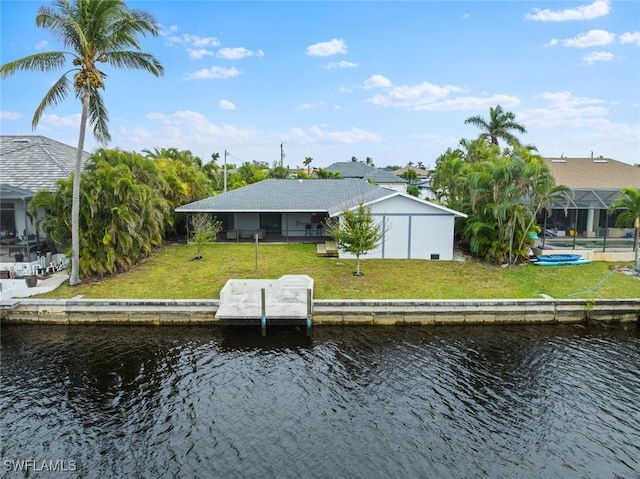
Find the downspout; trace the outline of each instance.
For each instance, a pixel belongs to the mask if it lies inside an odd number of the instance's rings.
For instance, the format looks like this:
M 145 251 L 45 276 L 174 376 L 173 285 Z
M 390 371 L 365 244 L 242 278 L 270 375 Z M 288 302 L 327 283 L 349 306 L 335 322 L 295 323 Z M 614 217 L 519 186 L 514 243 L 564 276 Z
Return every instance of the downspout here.
M 24 232 L 25 230 L 25 241 L 26 245 L 25 247 L 24 258 L 26 259 L 26 263 L 30 261 L 29 250 L 29 240 L 28 219 L 26 203 L 26 198 L 23 196 L 22 198 L 24 211 L 25 227 Z

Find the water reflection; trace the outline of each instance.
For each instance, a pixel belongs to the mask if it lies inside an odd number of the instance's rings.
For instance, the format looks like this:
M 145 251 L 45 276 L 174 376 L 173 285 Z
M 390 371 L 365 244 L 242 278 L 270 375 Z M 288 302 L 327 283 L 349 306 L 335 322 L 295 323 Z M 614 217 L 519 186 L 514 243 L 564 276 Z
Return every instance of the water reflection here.
M 304 328 L 270 328 L 264 338 L 259 327 L 226 328 L 204 327 L 58 327 L 8 326 L 2 328 L 2 392 L 0 398 L 1 459 L 74 459 L 80 467 L 76 477 L 499 477 L 634 477 L 640 475 L 640 331 L 634 327 L 603 329 L 572 327 L 480 327 L 430 328 L 402 327 L 315 328 L 310 338 Z M 32 477 L 28 474 L 10 473 L 17 477 Z

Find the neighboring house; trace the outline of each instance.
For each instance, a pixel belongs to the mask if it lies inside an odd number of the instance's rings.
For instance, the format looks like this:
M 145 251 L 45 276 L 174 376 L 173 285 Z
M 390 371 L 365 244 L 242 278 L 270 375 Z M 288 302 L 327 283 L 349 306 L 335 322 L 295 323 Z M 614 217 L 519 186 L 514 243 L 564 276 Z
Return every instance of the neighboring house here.
M 419 197 L 423 199 L 434 199 L 436 196 L 431 187 L 430 172 L 423 168 L 408 166 L 394 170 L 388 170 L 393 174 L 399 177 L 408 170 L 412 170 L 416 172 L 417 178 L 417 182 L 414 184 L 419 188 L 420 192 Z
M 453 254 L 454 220 L 465 215 L 456 211 L 418 199 L 407 194 L 370 184 L 363 179 L 269 179 L 179 207 L 175 212 L 186 213 L 206 212 L 213 215 L 221 222 L 227 239 L 252 239 L 257 234 L 260 239 L 275 240 L 308 240 L 312 242 L 325 241 L 327 232 L 323 229 L 327 219 L 339 217 L 346 210 L 354 208 L 360 203 L 370 206 L 372 215 L 378 219 L 385 232 L 384 238 L 377 249 L 368 254 L 363 258 L 426 259 L 452 260 Z
M 57 179 L 70 177 L 74 170 L 77 149 L 46 137 L 33 135 L 18 136 L 10 135 L 0 135 L 0 244 L 4 247 L 8 246 L 11 252 L 32 249 L 33 245 L 41 243 L 44 239 L 42 232 L 38 231 L 35 219 L 28 212 L 29 202 L 37 190 L 55 191 Z M 85 161 L 89 157 L 85 152 Z
M 553 208 L 552 215 L 547 220 L 547 229 L 556 229 L 562 234 L 567 234 L 572 231 L 581 236 L 599 236 L 620 237 L 628 234 L 630 230 L 615 228 L 615 215 L 609 213 L 609 206 L 620 194 L 621 189 L 627 187 L 640 188 L 640 168 L 608 158 L 561 158 L 545 158 L 546 163 L 553 175 L 557 185 L 563 185 L 571 188 L 573 194 L 568 196 L 566 208 L 559 206 Z
M 376 168 L 369 166 L 364 163 L 358 161 L 338 162 L 333 164 L 325 169 L 332 173 L 340 172 L 341 178 L 347 178 L 364 179 L 369 180 L 381 187 L 391 189 L 396 191 L 405 192 L 408 182 L 405 180 L 396 176 L 392 173 L 384 169 Z

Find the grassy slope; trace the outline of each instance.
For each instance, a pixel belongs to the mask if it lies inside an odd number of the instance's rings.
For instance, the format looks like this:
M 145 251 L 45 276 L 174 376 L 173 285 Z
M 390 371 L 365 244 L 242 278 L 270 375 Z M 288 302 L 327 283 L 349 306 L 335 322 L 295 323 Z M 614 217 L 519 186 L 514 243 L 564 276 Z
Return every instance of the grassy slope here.
M 599 262 L 577 266 L 555 267 L 536 267 L 531 265 L 502 268 L 474 262 L 407 260 L 364 260 L 361 265 L 364 276 L 354 278 L 355 261 L 316 257 L 316 245 L 302 244 L 282 245 L 260 244 L 258 248 L 259 278 L 277 278 L 285 274 L 306 274 L 314 279 L 314 298 L 319 299 L 396 299 L 539 298 L 542 292 L 556 298 L 566 298 L 570 294 L 590 290 L 600 283 L 610 271 L 612 264 Z M 191 261 L 196 251 L 195 246 L 175 245 L 170 244 L 158 249 L 150 259 L 129 272 L 72 288 L 65 285 L 42 297 L 67 298 L 82 294 L 86 298 L 156 299 L 205 299 L 218 298 L 220 290 L 228 279 L 255 278 L 255 246 L 250 244 L 215 244 L 203 246 L 203 260 Z M 640 296 L 640 280 L 621 273 L 615 273 L 595 293 L 581 294 L 573 297 L 635 298 Z

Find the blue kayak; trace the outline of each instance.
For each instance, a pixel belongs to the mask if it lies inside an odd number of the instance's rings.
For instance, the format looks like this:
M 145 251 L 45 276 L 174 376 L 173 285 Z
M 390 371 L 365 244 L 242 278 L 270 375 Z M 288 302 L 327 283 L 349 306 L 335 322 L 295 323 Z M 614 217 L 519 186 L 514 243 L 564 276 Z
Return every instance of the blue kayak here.
M 541 261 L 539 260 L 532 263 L 538 266 L 553 266 L 574 265 L 582 265 L 587 264 L 591 262 L 591 260 L 583 259 L 577 259 L 579 260 L 565 261 Z
M 561 262 L 566 263 L 580 260 L 583 257 L 579 254 L 559 254 L 555 255 L 537 255 L 536 257 L 538 261 L 551 262 Z

